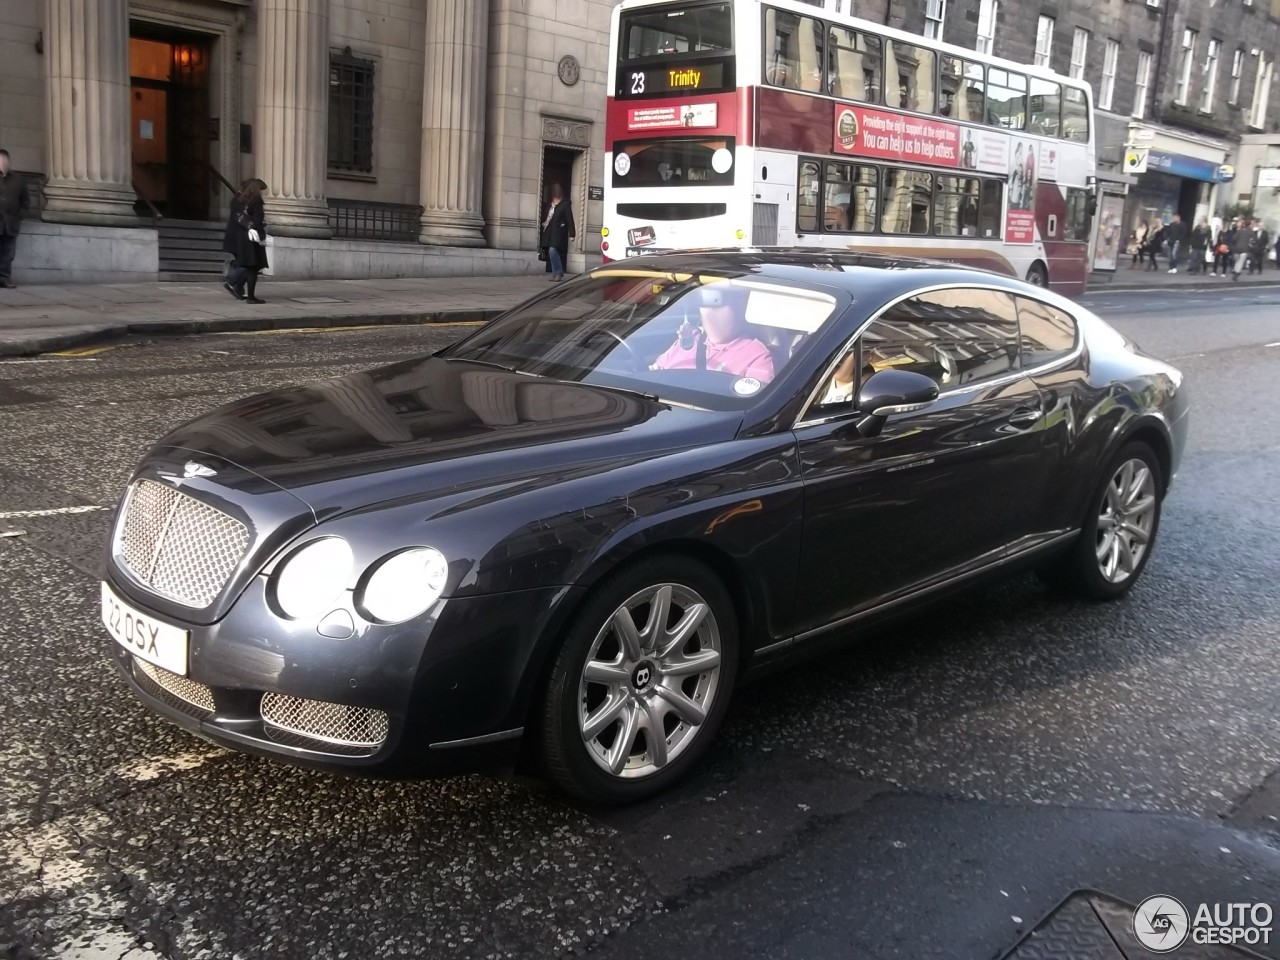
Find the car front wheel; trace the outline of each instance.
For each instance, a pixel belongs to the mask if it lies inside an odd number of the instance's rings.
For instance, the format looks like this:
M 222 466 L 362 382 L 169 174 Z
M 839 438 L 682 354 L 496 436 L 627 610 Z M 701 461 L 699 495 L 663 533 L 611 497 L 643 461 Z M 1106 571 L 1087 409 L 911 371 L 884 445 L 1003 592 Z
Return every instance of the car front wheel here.
M 554 783 L 572 795 L 592 803 L 630 803 L 652 796 L 682 778 L 704 756 L 727 708 L 734 684 L 738 653 L 737 621 L 732 603 L 721 581 L 705 566 L 680 556 L 645 559 L 614 576 L 590 599 L 575 621 L 553 665 L 541 715 L 541 739 L 546 772 Z
M 1107 600 L 1121 596 L 1133 586 L 1144 569 L 1155 541 L 1161 515 L 1163 480 L 1159 462 L 1151 448 L 1144 443 L 1134 442 L 1122 448 L 1107 468 L 1104 481 L 1093 500 L 1080 537 L 1072 551 L 1043 573 L 1049 582 L 1091 599 Z

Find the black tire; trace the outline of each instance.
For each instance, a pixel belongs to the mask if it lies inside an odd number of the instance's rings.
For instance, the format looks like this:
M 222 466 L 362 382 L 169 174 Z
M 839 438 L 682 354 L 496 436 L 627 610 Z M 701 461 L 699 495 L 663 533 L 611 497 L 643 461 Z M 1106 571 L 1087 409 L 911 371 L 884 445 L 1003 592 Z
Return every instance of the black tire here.
M 1035 286 L 1048 288 L 1048 274 L 1046 268 L 1041 264 L 1037 262 L 1030 267 L 1026 277 L 1026 281 Z
M 695 560 L 677 555 L 654 556 L 624 567 L 599 586 L 574 619 L 550 669 L 546 689 L 535 716 L 544 773 L 555 786 L 574 797 L 592 804 L 622 805 L 641 801 L 668 789 L 697 766 L 709 748 L 728 707 L 733 692 L 739 657 L 738 625 L 734 605 L 723 583 L 711 570 Z M 664 765 L 651 773 L 625 778 L 603 769 L 593 750 L 599 741 L 586 742 L 582 729 L 583 673 L 596 642 L 619 608 L 636 595 L 660 584 L 674 584 L 696 593 L 709 609 L 718 638 L 720 659 L 718 676 L 704 720 L 696 725 L 678 722 L 677 731 L 684 729 L 689 741 Z M 647 745 L 641 759 L 652 754 Z
M 1079 537 L 1069 551 L 1039 571 L 1042 580 L 1054 587 L 1070 594 L 1092 600 L 1105 601 L 1117 599 L 1129 591 L 1141 576 L 1155 546 L 1161 516 L 1164 491 L 1164 481 L 1159 459 L 1147 444 L 1135 441 L 1125 444 L 1109 462 L 1090 499 L 1088 513 L 1084 519 Z M 1130 572 L 1118 581 L 1105 577 L 1098 555 L 1100 530 L 1109 488 L 1123 466 L 1131 461 L 1140 461 L 1151 474 L 1154 503 L 1145 548 Z

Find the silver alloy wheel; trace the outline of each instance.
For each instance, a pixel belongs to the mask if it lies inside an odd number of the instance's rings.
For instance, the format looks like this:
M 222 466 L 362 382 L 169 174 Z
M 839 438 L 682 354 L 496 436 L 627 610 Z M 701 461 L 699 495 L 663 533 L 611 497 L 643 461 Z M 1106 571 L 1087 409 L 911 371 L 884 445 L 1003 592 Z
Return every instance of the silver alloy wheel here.
M 1154 475 L 1143 459 L 1133 458 L 1122 463 L 1113 476 L 1104 493 L 1097 525 L 1096 555 L 1102 577 L 1112 584 L 1124 583 L 1136 571 L 1150 543 L 1157 507 Z
M 620 605 L 599 630 L 589 651 L 579 684 L 579 730 L 593 760 L 604 772 L 618 778 L 640 778 L 655 773 L 677 758 L 696 738 L 718 692 L 722 658 L 719 625 L 709 604 L 695 591 L 684 585 L 665 583 L 644 588 Z

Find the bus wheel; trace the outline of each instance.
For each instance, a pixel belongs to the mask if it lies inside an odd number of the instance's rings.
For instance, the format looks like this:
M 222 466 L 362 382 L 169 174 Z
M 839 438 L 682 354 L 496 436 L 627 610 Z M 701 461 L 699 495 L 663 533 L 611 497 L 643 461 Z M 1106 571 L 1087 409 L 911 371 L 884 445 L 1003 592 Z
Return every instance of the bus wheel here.
M 1047 272 L 1043 264 L 1037 262 L 1031 266 L 1026 277 L 1026 281 L 1035 286 L 1048 287 L 1048 277 Z

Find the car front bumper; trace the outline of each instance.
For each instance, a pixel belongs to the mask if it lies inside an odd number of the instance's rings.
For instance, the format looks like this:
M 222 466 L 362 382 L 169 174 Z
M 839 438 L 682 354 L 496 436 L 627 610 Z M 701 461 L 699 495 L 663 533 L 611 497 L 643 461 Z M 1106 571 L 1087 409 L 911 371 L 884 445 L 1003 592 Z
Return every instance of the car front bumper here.
M 370 624 L 348 607 L 356 628 L 352 636 L 341 640 L 320 636 L 316 624 L 284 620 L 269 609 L 263 577 L 255 578 L 222 619 L 207 626 L 180 622 L 149 607 L 145 595 L 124 578 L 108 578 L 108 585 L 136 610 L 189 631 L 188 673 L 184 678 L 146 663 L 112 640 L 111 657 L 135 695 L 152 711 L 198 735 L 229 748 L 307 766 L 392 777 L 417 777 L 467 771 L 510 768 L 519 754 L 524 718 L 546 649 L 545 636 L 552 614 L 573 592 L 559 587 L 439 601 L 427 614 L 400 625 Z

